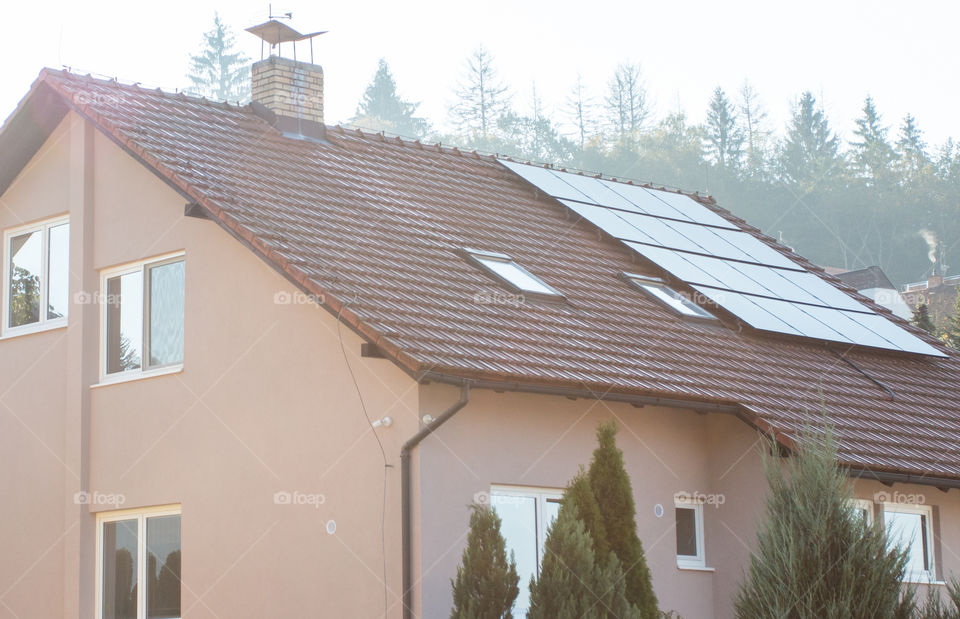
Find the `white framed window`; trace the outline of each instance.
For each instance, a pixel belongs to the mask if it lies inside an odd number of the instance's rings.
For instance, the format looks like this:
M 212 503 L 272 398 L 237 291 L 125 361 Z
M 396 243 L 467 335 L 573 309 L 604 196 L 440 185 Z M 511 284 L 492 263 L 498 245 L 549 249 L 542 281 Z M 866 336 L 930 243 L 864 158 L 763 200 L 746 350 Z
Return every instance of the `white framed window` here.
M 563 300 L 563 296 L 540 279 L 515 262 L 508 255 L 471 249 L 462 250 L 470 260 L 481 267 L 490 275 L 506 284 L 516 292 L 532 295 L 538 298 Z
M 525 616 L 529 606 L 529 585 L 531 578 L 538 577 L 544 550 L 544 544 L 548 530 L 559 512 L 562 490 L 542 488 L 514 486 L 492 486 L 490 494 L 490 503 L 501 519 L 501 532 L 505 540 L 508 555 L 512 551 L 515 559 L 517 572 L 520 578 L 519 587 L 520 591 L 514 605 L 514 616 Z
M 179 619 L 181 615 L 181 512 L 180 506 L 166 506 L 139 510 L 124 510 L 97 514 L 97 571 L 96 619 Z
M 923 505 L 892 503 L 883 503 L 883 521 L 888 533 L 888 540 L 892 544 L 907 548 L 908 552 L 908 560 L 904 579 L 910 582 L 931 582 L 935 580 L 935 569 L 932 518 L 933 512 L 932 507 Z
M 706 568 L 704 548 L 703 503 L 691 497 L 675 497 L 675 519 L 677 564 L 679 568 L 695 569 Z
M 868 525 L 872 525 L 874 521 L 874 503 L 872 500 L 864 499 L 853 499 L 850 504 L 851 510 L 857 515 L 864 519 Z
M 628 273 L 624 273 L 620 276 L 636 288 L 645 293 L 676 313 L 686 317 L 715 320 L 715 316 L 669 286 L 660 278 L 645 276 Z
M 180 252 L 103 271 L 101 277 L 101 348 L 101 376 L 108 380 L 134 373 L 146 373 L 182 366 L 185 292 L 185 271 L 184 254 Z
M 6 230 L 3 236 L 3 335 L 12 335 L 58 327 L 66 325 L 69 306 L 69 217 L 64 216 Z

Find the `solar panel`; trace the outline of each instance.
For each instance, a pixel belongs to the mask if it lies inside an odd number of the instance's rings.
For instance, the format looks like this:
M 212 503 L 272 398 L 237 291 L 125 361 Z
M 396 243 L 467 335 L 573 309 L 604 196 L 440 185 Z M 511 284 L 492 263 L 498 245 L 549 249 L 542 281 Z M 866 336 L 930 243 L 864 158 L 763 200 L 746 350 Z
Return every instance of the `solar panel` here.
M 581 217 L 623 242 L 652 263 L 688 285 L 753 328 L 760 330 L 855 345 L 867 346 L 940 357 L 946 356 L 920 339 L 869 308 L 793 260 L 686 195 L 503 160 L 505 166 L 545 193 L 557 199 Z

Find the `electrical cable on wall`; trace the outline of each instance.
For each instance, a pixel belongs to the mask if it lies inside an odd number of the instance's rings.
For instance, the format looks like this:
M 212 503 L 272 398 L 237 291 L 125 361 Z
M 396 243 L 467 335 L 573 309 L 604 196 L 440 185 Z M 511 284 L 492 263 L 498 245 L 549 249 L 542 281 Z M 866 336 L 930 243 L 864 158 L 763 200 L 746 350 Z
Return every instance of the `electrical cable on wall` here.
M 381 536 L 382 575 L 384 602 L 384 617 L 386 617 L 388 608 L 387 566 L 386 559 L 385 528 L 387 479 L 387 470 L 389 466 L 387 460 L 386 453 L 381 440 L 375 429 L 376 428 L 368 413 L 359 385 L 345 349 L 342 334 L 342 328 L 341 315 L 344 309 L 357 301 L 359 295 L 355 294 L 353 299 L 342 305 L 337 314 L 337 332 L 340 348 L 347 368 L 358 396 L 363 414 L 376 440 L 380 450 L 383 462 L 383 481 L 380 530 Z

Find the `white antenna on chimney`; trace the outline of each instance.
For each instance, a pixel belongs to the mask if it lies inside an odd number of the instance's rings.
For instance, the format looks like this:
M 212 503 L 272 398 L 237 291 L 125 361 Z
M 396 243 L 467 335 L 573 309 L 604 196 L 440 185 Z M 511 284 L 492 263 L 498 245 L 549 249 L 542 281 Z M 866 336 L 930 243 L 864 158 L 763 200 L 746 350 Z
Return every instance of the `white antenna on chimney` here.
M 293 52 L 293 59 L 296 60 L 296 43 L 303 40 L 310 40 L 310 63 L 314 64 L 312 39 L 328 31 L 320 31 L 307 34 L 302 34 L 283 22 L 278 21 L 278 19 L 292 19 L 292 12 L 288 12 L 277 15 L 273 15 L 271 3 L 268 13 L 268 21 L 245 30 L 261 38 L 261 60 L 264 60 L 264 43 L 270 43 L 270 56 L 276 50 L 277 56 L 282 56 L 280 47 L 281 43 L 288 42 L 292 44 Z

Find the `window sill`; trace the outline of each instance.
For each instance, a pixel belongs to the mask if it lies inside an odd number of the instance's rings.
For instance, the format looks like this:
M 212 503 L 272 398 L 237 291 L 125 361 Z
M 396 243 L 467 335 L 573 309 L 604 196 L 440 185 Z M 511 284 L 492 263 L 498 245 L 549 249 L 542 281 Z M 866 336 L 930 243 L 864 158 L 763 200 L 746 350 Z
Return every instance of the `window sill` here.
M 941 586 L 946 586 L 946 581 L 938 580 L 934 580 L 926 579 L 922 577 L 917 577 L 913 578 L 906 578 L 901 581 L 902 584 L 920 585 Z
M 715 568 L 703 566 L 691 565 L 687 564 L 683 564 L 677 563 L 677 569 L 681 571 L 707 572 L 710 573 L 715 572 Z
M 65 320 L 59 320 L 55 322 L 49 322 L 31 326 L 11 329 L 6 330 L 0 338 L 0 342 L 21 337 L 59 329 L 63 329 L 68 326 Z
M 102 377 L 100 383 L 96 384 L 90 386 L 91 390 L 112 385 L 125 383 L 174 374 L 183 373 L 183 364 L 180 364 L 171 366 L 144 371 L 128 372 L 112 376 L 108 376 Z

